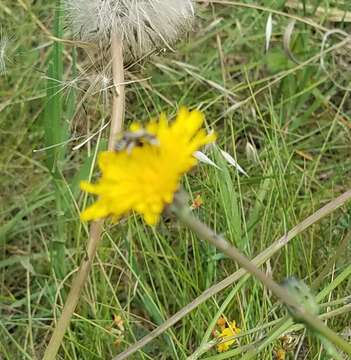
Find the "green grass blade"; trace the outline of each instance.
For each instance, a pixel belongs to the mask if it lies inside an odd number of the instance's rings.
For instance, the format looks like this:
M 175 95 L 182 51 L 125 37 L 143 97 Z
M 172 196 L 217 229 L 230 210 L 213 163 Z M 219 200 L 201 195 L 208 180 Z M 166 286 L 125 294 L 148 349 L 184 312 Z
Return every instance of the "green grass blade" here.
M 57 226 L 51 246 L 51 255 L 53 268 L 58 277 L 62 277 L 65 272 L 64 266 L 66 229 L 64 218 L 67 201 L 63 195 L 66 191 L 65 187 L 65 183 L 62 178 L 63 174 L 66 145 L 69 135 L 69 128 L 68 123 L 65 118 L 65 114 L 63 110 L 64 98 L 62 83 L 63 83 L 63 75 L 64 61 L 63 44 L 55 40 L 49 61 L 47 88 L 47 95 L 44 116 L 45 144 L 46 143 L 47 166 L 52 175 L 55 192 L 56 202 Z M 54 21 L 54 36 L 58 38 L 62 38 L 63 32 L 63 20 L 61 4 L 60 0 L 57 0 Z M 72 103 L 72 96 L 68 99 Z

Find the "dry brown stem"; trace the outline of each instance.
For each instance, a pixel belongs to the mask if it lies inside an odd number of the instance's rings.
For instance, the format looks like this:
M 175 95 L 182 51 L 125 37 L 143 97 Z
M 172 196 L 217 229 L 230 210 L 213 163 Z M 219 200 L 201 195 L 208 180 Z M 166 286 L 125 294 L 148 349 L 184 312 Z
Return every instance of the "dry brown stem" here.
M 78 271 L 73 281 L 60 318 L 57 323 L 47 348 L 44 355 L 43 360 L 55 360 L 58 351 L 80 298 L 81 293 L 85 285 L 100 242 L 102 238 L 103 226 L 103 220 L 92 222 L 90 230 L 90 235 L 85 255 L 82 261 Z M 122 40 L 115 33 L 111 37 L 111 48 L 112 58 L 113 78 L 115 89 L 113 100 L 112 117 L 111 121 L 110 136 L 108 146 L 109 150 L 113 149 L 116 136 L 122 129 L 124 117 L 125 103 L 124 77 L 123 54 Z

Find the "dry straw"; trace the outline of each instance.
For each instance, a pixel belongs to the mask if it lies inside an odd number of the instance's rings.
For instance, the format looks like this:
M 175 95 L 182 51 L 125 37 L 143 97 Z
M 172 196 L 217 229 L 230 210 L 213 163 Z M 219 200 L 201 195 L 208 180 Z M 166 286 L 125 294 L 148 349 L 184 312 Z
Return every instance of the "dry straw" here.
M 6 64 L 8 60 L 7 54 L 8 50 L 9 43 L 9 39 L 7 35 L 2 29 L 0 26 L 0 75 L 2 75 L 6 73 Z
M 194 9 L 192 0 L 64 0 L 64 6 L 67 13 L 68 21 L 75 36 L 83 41 L 98 44 L 101 49 L 110 49 L 114 88 L 110 135 L 108 147 L 111 151 L 114 147 L 116 136 L 122 129 L 125 109 L 124 70 L 124 61 L 132 59 L 137 59 L 159 48 L 169 47 L 183 34 L 190 28 L 194 17 Z M 86 254 L 73 281 L 60 318 L 55 327 L 54 331 L 44 355 L 43 360 L 54 360 L 61 345 L 65 333 L 68 327 L 85 284 L 98 248 L 103 230 L 103 221 L 97 221 L 91 225 L 89 238 L 86 250 Z

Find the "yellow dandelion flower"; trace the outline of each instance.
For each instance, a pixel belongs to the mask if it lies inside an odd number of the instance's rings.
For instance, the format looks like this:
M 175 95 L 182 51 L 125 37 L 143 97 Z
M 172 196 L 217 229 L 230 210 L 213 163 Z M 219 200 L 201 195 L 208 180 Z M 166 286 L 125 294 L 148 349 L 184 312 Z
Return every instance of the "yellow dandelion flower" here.
M 197 162 L 193 155 L 199 148 L 215 140 L 215 134 L 208 134 L 201 128 L 205 116 L 199 111 L 190 111 L 186 108 L 181 108 L 174 122 L 169 123 L 165 115 L 161 115 L 159 121 L 151 120 L 144 130 L 134 123 L 129 130 L 136 133 L 141 131 L 154 137 L 156 141 L 150 141 L 144 139 L 133 147 L 117 151 L 106 151 L 99 154 L 98 162 L 102 175 L 100 180 L 95 184 L 84 182 L 80 183 L 82 190 L 99 196 L 97 202 L 85 210 L 81 215 L 82 220 L 100 219 L 112 215 L 116 220 L 132 211 L 141 214 L 149 225 L 153 225 L 157 223 L 165 206 L 172 203 L 175 193 L 178 189 L 181 176 L 190 170 Z
M 218 344 L 217 347 L 217 351 L 219 352 L 223 352 L 228 351 L 231 346 L 233 345 L 236 340 L 232 339 L 226 340 L 226 338 L 230 338 L 240 333 L 241 330 L 236 326 L 236 322 L 232 321 L 229 325 L 229 327 L 224 328 L 220 334 L 218 336 L 219 339 L 224 340 L 224 341 Z

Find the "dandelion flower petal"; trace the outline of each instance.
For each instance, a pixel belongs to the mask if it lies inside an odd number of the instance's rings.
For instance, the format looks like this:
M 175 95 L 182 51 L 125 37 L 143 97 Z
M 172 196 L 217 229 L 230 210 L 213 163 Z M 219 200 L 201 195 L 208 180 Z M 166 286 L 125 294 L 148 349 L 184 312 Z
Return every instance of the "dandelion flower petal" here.
M 102 175 L 96 184 L 85 182 L 80 183 L 82 190 L 99 196 L 97 202 L 83 212 L 81 216 L 83 220 L 99 219 L 110 215 L 117 219 L 133 211 L 140 214 L 149 225 L 156 225 L 165 207 L 171 203 L 178 188 L 182 176 L 198 163 L 193 155 L 200 147 L 214 141 L 214 134 L 208 134 L 200 128 L 203 122 L 204 116 L 200 111 L 190 111 L 183 107 L 173 123 L 169 123 L 165 115 L 161 114 L 159 121 L 151 120 L 144 130 L 153 136 L 157 141 L 148 143 L 147 138 L 141 145 L 119 151 L 103 151 L 99 156 L 98 162 Z M 141 128 L 132 125 L 130 131 L 137 130 L 144 134 Z

